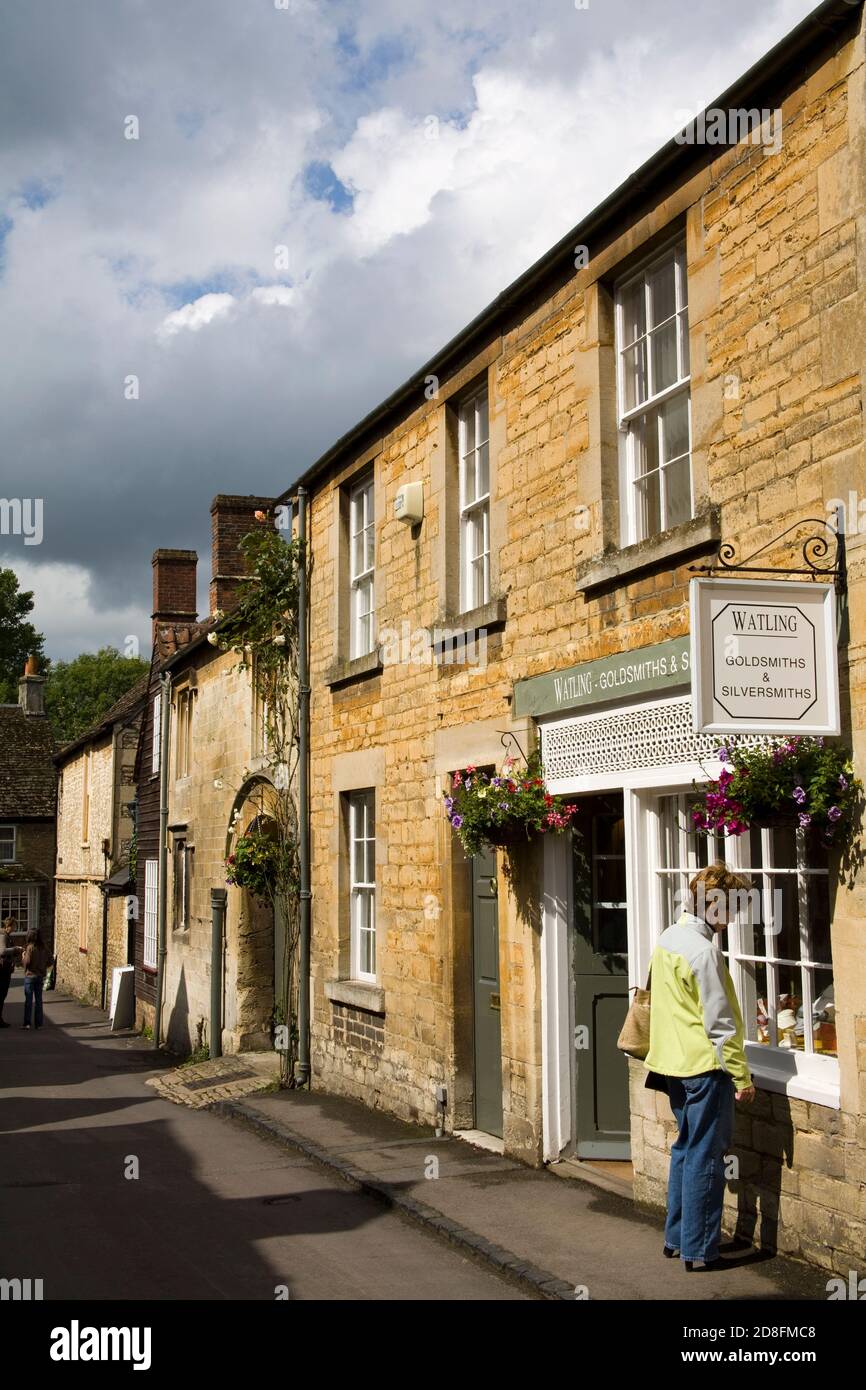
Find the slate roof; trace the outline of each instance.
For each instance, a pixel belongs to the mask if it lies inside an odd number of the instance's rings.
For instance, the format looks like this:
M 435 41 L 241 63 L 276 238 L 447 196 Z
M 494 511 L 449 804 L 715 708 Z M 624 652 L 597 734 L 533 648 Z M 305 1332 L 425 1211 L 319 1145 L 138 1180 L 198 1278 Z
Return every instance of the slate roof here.
M 55 744 L 50 722 L 45 715 L 26 715 L 18 705 L 0 705 L 0 820 L 12 821 L 17 819 L 37 817 L 54 818 L 56 804 L 56 773 L 53 760 Z
M 75 739 L 60 748 L 56 755 L 57 764 L 65 762 L 75 751 L 109 732 L 115 724 L 129 722 L 139 707 L 143 707 L 148 687 L 150 674 L 146 673 L 111 706 L 97 723 Z

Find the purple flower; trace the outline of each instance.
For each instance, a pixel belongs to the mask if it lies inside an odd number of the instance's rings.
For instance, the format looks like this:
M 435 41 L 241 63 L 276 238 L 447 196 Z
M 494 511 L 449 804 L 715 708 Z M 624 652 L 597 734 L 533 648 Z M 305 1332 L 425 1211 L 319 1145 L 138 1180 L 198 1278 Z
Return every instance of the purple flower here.
M 797 786 L 792 793 L 793 797 L 798 804 L 801 805 L 806 801 L 806 792 L 802 786 Z
M 445 804 L 446 812 L 450 814 L 452 810 L 453 806 L 453 798 L 449 797 L 445 797 Z
M 835 822 L 839 820 L 842 814 L 842 812 L 838 806 L 833 805 L 828 809 L 827 816 L 830 821 Z
M 501 779 L 498 777 L 494 777 L 491 781 L 491 785 L 498 788 L 501 784 Z
M 801 828 L 807 828 L 811 823 L 811 815 L 804 813 L 800 813 L 798 817 L 798 823 Z
M 500 809 L 506 810 L 510 809 L 507 802 L 500 802 L 499 805 Z
M 463 822 L 463 818 L 460 814 L 455 814 L 451 819 L 451 823 L 453 828 L 458 829 L 462 826 Z
M 840 774 L 838 781 L 839 786 L 842 790 L 846 790 L 848 787 L 848 781 L 844 775 Z
M 721 746 L 717 752 L 717 757 L 720 762 L 727 762 L 729 759 L 729 752 L 726 746 Z

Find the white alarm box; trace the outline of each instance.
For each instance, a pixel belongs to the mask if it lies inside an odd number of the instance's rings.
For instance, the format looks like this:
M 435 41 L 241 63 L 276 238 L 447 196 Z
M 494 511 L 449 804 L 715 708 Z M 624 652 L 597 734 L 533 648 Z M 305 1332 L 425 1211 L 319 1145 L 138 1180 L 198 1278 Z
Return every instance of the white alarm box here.
M 394 517 L 412 524 L 421 522 L 424 513 L 423 490 L 423 484 L 419 481 L 402 484 L 396 494 L 394 505 Z

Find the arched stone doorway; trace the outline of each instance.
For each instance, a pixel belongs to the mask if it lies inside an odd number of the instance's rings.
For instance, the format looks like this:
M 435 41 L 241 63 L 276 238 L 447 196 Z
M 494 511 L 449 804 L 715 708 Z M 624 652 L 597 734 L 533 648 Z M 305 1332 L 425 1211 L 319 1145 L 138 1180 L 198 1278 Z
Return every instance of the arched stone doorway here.
M 275 928 L 275 912 L 271 901 L 244 887 L 232 885 L 228 888 L 230 899 L 227 921 L 231 924 L 226 950 L 235 957 L 226 982 L 233 985 L 232 1030 L 237 1051 L 268 1050 L 274 1046 L 274 1029 L 282 1020 L 284 946 L 282 929 Z M 254 831 L 277 837 L 277 823 L 267 810 L 267 795 L 274 790 L 268 781 L 260 777 L 241 789 L 235 801 L 227 842 L 227 855 L 239 836 Z

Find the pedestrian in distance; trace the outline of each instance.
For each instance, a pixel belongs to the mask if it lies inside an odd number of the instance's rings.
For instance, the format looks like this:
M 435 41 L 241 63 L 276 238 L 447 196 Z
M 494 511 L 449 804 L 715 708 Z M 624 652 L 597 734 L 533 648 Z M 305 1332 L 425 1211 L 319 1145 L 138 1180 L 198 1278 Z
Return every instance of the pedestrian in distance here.
M 27 934 L 23 955 L 25 1001 L 24 1006 L 24 1029 L 31 1029 L 31 1015 L 34 1021 L 33 1026 L 37 1029 L 43 1025 L 43 1015 L 42 994 L 45 975 L 52 961 L 52 957 L 38 930 L 32 928 Z
M 12 944 L 11 935 L 16 927 L 16 920 L 8 916 L 3 922 L 0 931 L 0 1028 L 6 1028 L 10 1026 L 3 1018 L 3 1011 L 19 949 Z
M 679 1133 L 670 1153 L 664 1256 L 680 1256 L 688 1272 L 702 1265 L 705 1270 L 719 1268 L 726 1154 L 733 1135 L 735 1101 L 752 1103 L 756 1093 L 745 1055 L 743 1020 L 726 963 L 714 940 L 735 913 L 738 896 L 749 884 L 721 862 L 700 870 L 689 882 L 689 909 L 661 935 L 651 958 L 650 1043 L 644 1066 L 663 1077 Z

